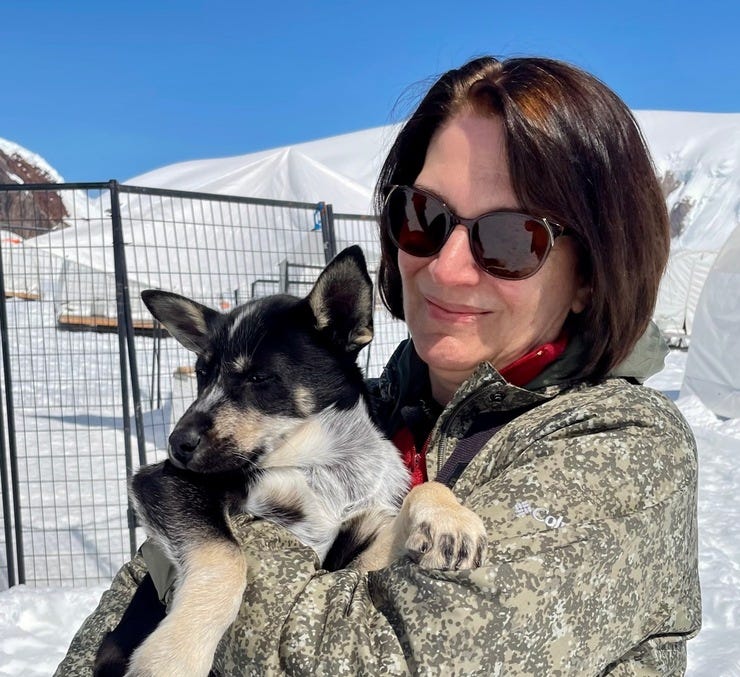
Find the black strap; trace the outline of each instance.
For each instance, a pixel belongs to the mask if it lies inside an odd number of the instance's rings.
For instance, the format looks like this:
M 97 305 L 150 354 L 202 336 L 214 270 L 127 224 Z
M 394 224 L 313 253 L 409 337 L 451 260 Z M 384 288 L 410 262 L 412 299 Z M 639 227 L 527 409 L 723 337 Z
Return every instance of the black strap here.
M 458 440 L 457 444 L 438 474 L 435 480 L 451 488 L 468 465 L 489 440 L 505 425 L 527 411 L 540 404 L 537 403 L 507 411 L 495 411 L 479 415 L 465 436 Z
M 451 488 L 464 470 L 482 448 L 504 424 L 500 424 L 492 428 L 476 432 L 460 440 L 438 474 L 435 480 Z

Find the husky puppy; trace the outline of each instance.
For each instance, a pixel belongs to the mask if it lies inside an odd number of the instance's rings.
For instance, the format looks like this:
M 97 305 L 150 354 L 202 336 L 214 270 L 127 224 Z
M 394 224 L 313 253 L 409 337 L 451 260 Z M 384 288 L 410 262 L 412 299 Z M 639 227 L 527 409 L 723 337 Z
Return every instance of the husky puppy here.
M 186 675 L 195 677 L 208 675 L 219 639 L 237 616 L 246 582 L 246 562 L 228 524 L 231 515 L 245 513 L 281 524 L 316 551 L 325 569 L 338 569 L 350 563 L 367 569 L 383 567 L 402 551 L 415 553 L 429 565 L 444 568 L 453 544 L 461 544 L 455 567 L 479 564 L 486 534 L 479 519 L 456 502 L 442 485 L 419 492 L 415 507 L 403 503 L 410 479 L 397 451 L 372 422 L 363 377 L 355 359 L 358 351 L 372 339 L 372 285 L 359 246 L 344 250 L 327 266 L 306 298 L 278 295 L 252 301 L 224 315 L 177 294 L 152 289 L 141 294 L 145 304 L 176 340 L 196 354 L 197 397 L 169 435 L 169 460 L 142 468 L 133 476 L 130 489 L 135 509 L 149 537 L 156 541 L 176 567 L 177 581 L 169 611 L 139 647 L 121 642 L 110 651 L 122 624 L 136 625 L 127 616 L 103 643 L 96 662 L 96 675 L 120 674 L 133 649 L 127 672 L 130 677 Z M 445 529 L 435 539 L 430 524 Z

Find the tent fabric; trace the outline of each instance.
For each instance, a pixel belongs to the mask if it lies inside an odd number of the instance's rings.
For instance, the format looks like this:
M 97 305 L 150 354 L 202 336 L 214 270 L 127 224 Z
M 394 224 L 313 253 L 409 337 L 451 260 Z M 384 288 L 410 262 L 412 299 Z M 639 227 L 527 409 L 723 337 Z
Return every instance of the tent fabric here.
M 707 407 L 719 416 L 730 418 L 740 418 L 740 361 L 734 354 L 740 332 L 740 227 L 738 225 L 718 255 L 702 289 L 694 321 L 691 346 L 688 354 L 681 394 L 696 394 Z
M 4 292 L 6 297 L 34 300 L 42 297 L 48 290 L 55 271 L 59 270 L 61 264 L 50 257 L 28 243 L 34 240 L 24 240 L 15 233 L 8 231 L 0 230 L 0 249 L 2 253 L 3 279 Z
M 667 336 L 691 336 L 698 298 L 712 262 L 740 219 L 740 114 L 651 111 L 634 111 L 662 180 L 674 231 L 670 261 L 661 288 L 654 317 Z M 335 213 L 372 214 L 372 193 L 381 163 L 400 126 L 389 125 L 234 157 L 183 162 L 163 167 L 123 182 L 131 185 L 310 203 L 324 201 L 332 203 Z M 125 239 L 142 250 L 131 254 L 135 260 L 128 270 L 142 285 L 175 288 L 197 295 L 211 271 L 209 264 L 201 271 L 169 252 L 161 251 L 152 224 L 163 219 L 130 201 L 122 210 L 130 225 Z M 302 215 L 293 223 L 284 225 L 295 232 L 283 243 L 271 242 L 259 213 L 244 215 L 238 222 L 251 224 L 236 236 L 228 226 L 219 232 L 222 215 L 196 214 L 203 228 L 181 230 L 180 206 L 174 204 L 165 223 L 186 245 L 204 244 L 203 231 L 214 225 L 207 247 L 228 247 L 231 237 L 249 238 L 255 249 L 306 251 L 306 263 L 321 263 L 320 251 L 303 239 L 311 228 L 311 215 Z M 100 247 L 105 241 L 105 227 L 89 214 L 101 215 L 105 207 L 72 202 L 69 212 L 86 218 L 75 218 L 75 235 L 84 245 L 78 248 L 59 244 L 71 233 L 51 234 L 38 244 L 76 264 L 111 273 L 112 263 Z M 248 288 L 251 277 L 227 275 L 217 294 Z M 274 274 L 278 261 L 268 255 L 255 263 L 251 278 Z M 352 229 L 339 234 L 340 244 L 354 242 Z M 217 259 L 213 261 L 216 270 L 224 270 Z M 179 273 L 193 272 L 185 279 Z M 175 278 L 187 281 L 182 287 Z
M 671 256 L 661 287 L 655 315 L 656 324 L 670 337 L 683 336 L 692 340 L 693 314 L 702 285 L 712 261 L 740 221 L 740 114 L 698 113 L 659 111 L 636 111 L 635 115 L 641 127 L 658 173 L 662 180 L 673 231 Z
M 254 282 L 278 276 L 280 261 L 291 251 L 291 263 L 298 265 L 322 265 L 325 260 L 321 231 L 313 231 L 313 212 L 305 209 L 272 210 L 262 205 L 234 203 L 221 210 L 206 200 L 192 200 L 185 198 L 141 198 L 135 194 L 122 194 L 121 214 L 129 285 L 134 319 L 146 318 L 150 315 L 139 299 L 140 290 L 153 287 L 171 290 L 215 307 L 225 299 L 247 300 Z M 117 314 L 114 273 L 114 252 L 111 246 L 111 228 L 109 219 L 92 219 L 86 223 L 34 238 L 30 243 L 41 252 L 48 252 L 64 260 L 65 266 L 61 280 L 60 310 L 65 313 L 111 317 Z
M 703 286 L 717 255 L 714 251 L 696 251 L 685 249 L 672 250 L 661 284 L 653 319 L 669 340 L 677 340 L 683 337 L 691 337 L 697 304 Z
M 163 167 L 129 179 L 124 183 L 141 186 L 216 193 L 226 195 L 315 203 L 321 200 L 331 202 L 336 213 L 371 214 L 373 188 L 386 152 L 398 130 L 399 125 L 388 125 L 298 144 L 231 157 L 183 162 Z

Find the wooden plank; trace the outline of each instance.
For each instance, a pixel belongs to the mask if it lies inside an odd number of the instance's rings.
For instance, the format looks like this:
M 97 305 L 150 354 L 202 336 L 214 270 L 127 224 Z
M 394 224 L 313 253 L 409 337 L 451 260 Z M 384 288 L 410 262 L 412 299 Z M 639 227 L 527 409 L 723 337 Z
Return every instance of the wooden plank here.
M 57 328 L 69 331 L 92 331 L 100 333 L 115 333 L 118 329 L 117 318 L 97 315 L 82 315 L 62 314 L 57 317 Z M 170 336 L 165 328 L 153 320 L 133 320 L 135 334 L 145 336 L 160 336 L 164 338 Z
M 40 294 L 31 292 L 11 291 L 5 290 L 5 298 L 11 299 L 12 298 L 16 298 L 22 300 L 28 300 L 35 301 L 41 299 Z

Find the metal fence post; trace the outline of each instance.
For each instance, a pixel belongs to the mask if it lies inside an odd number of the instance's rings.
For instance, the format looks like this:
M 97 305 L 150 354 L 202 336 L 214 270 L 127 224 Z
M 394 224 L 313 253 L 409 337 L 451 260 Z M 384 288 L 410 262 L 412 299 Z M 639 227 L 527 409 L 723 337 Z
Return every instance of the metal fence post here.
M 15 433 L 12 382 L 10 370 L 8 328 L 2 253 L 2 245 L 0 245 L 0 342 L 2 353 L 2 362 L 6 393 L 8 437 L 13 501 L 13 515 L 15 523 L 18 567 L 18 582 L 25 583 L 25 571 L 23 557 L 23 547 L 17 463 L 17 453 Z M 2 397 L 0 392 L 0 485 L 2 493 L 2 501 L 8 577 L 8 586 L 16 585 L 15 560 L 13 549 L 13 540 L 10 498 L 7 475 L 5 429 L 2 414 Z
M 332 205 L 324 202 L 318 204 L 320 216 L 322 237 L 324 246 L 326 264 L 328 263 L 337 255 L 336 236 L 334 226 L 333 209 Z
M 283 259 L 279 264 L 279 293 L 284 294 L 289 294 L 289 264 L 287 259 Z
M 130 374 L 139 461 L 140 465 L 146 463 L 145 444 L 138 373 L 135 349 L 134 332 L 131 310 L 120 204 L 120 194 L 118 181 L 110 180 L 109 186 L 111 205 L 111 219 L 114 255 L 114 269 L 116 285 L 117 319 L 122 391 L 124 439 L 126 474 L 128 482 L 133 472 L 131 441 L 131 431 L 128 386 L 128 374 Z M 136 549 L 136 523 L 135 514 L 129 497 L 127 497 L 128 508 L 127 513 L 131 556 L 134 556 Z M 129 369 L 127 374 L 127 360 Z

